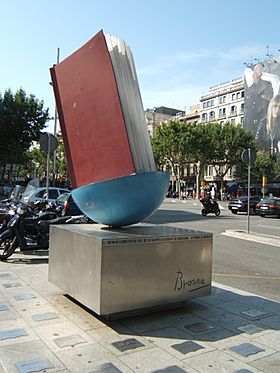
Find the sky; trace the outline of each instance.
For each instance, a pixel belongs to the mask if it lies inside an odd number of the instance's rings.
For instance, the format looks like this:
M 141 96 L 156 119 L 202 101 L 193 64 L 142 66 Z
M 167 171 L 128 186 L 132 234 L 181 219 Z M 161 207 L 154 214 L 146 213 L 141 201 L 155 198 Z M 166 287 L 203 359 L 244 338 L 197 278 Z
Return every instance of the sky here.
M 280 35 L 279 26 L 280 2 L 273 1 L 247 0 L 222 1 L 214 0 L 80 0 L 12 0 L 8 1 L 0 0 L 0 19 L 1 31 L 0 54 L 0 95 L 10 88 L 14 94 L 21 87 L 28 94 L 34 94 L 38 100 L 44 100 L 44 108 L 49 108 L 50 116 L 54 117 L 55 103 L 49 70 L 57 61 L 58 47 L 60 62 L 74 52 L 101 30 L 106 34 L 110 34 L 122 39 L 127 43 L 133 53 L 144 109 L 162 106 L 188 111 L 190 106 L 198 103 L 201 96 L 207 93 L 209 87 L 242 76 L 245 64 L 264 59 L 269 55 L 276 56 L 280 54 Z M 50 132 L 54 129 L 51 120 L 48 127 Z

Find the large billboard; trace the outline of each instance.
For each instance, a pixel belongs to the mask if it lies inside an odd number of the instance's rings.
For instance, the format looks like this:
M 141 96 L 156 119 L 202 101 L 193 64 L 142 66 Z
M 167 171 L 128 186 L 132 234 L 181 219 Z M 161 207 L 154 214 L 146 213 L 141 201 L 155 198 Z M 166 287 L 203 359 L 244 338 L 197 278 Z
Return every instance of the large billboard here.
M 244 128 L 251 130 L 255 133 L 255 136 L 257 148 L 266 150 L 271 152 L 272 155 L 280 152 L 280 94 L 279 90 L 280 86 L 280 57 L 279 57 L 266 60 L 250 66 L 247 65 L 244 72 Z

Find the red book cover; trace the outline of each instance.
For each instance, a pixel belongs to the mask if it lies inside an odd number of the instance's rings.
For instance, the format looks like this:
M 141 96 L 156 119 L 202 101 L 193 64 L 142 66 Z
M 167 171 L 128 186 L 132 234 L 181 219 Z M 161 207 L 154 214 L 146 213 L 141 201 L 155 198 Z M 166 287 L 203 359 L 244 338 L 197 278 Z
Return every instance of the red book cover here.
M 135 168 L 133 162 L 118 91 L 111 60 L 103 32 L 101 31 L 79 49 L 60 63 L 51 68 L 51 74 L 65 150 L 72 187 L 76 188 L 94 182 L 129 175 L 135 172 Z

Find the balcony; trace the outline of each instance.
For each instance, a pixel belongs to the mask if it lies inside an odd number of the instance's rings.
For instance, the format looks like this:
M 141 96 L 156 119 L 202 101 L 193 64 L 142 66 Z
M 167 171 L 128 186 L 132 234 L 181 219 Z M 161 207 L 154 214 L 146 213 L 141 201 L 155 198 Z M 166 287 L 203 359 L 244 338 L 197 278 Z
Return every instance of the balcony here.
M 237 110 L 235 109 L 236 110 L 231 110 L 229 114 L 229 117 L 237 116 Z

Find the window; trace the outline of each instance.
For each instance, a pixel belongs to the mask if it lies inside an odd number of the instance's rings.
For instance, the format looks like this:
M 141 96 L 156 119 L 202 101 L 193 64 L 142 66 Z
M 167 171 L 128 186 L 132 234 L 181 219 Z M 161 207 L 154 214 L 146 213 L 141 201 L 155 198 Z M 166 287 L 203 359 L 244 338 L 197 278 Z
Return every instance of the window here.
M 240 99 L 241 95 L 241 93 L 239 92 L 237 92 L 237 99 Z
M 244 98 L 244 91 L 241 91 L 241 97 Z
M 211 111 L 209 115 L 209 119 L 211 120 L 215 119 L 215 112 L 213 111 Z
M 34 196 L 37 198 L 43 198 L 44 195 L 46 191 L 46 189 L 44 189 L 40 191 Z
M 203 108 L 207 108 L 213 106 L 214 106 L 214 99 L 210 100 L 203 102 Z
M 203 113 L 201 118 L 203 122 L 206 122 L 207 120 L 207 113 Z
M 208 172 L 208 176 L 213 176 L 213 166 L 208 166 L 207 172 L 208 170 L 207 174 Z
M 236 98 L 236 94 L 234 92 L 232 95 L 232 100 L 234 101 Z
M 226 96 L 223 96 L 223 103 L 227 102 L 226 101 Z
M 53 189 L 52 189 L 50 190 L 49 191 L 49 199 L 57 199 L 58 197 L 58 191 Z
M 65 189 L 59 189 L 60 194 L 70 193 L 69 192 L 69 191 Z
M 235 118 L 232 118 L 231 120 L 231 124 L 235 124 Z
M 226 109 L 224 108 L 220 108 L 219 111 L 219 118 L 225 118 L 226 114 Z

